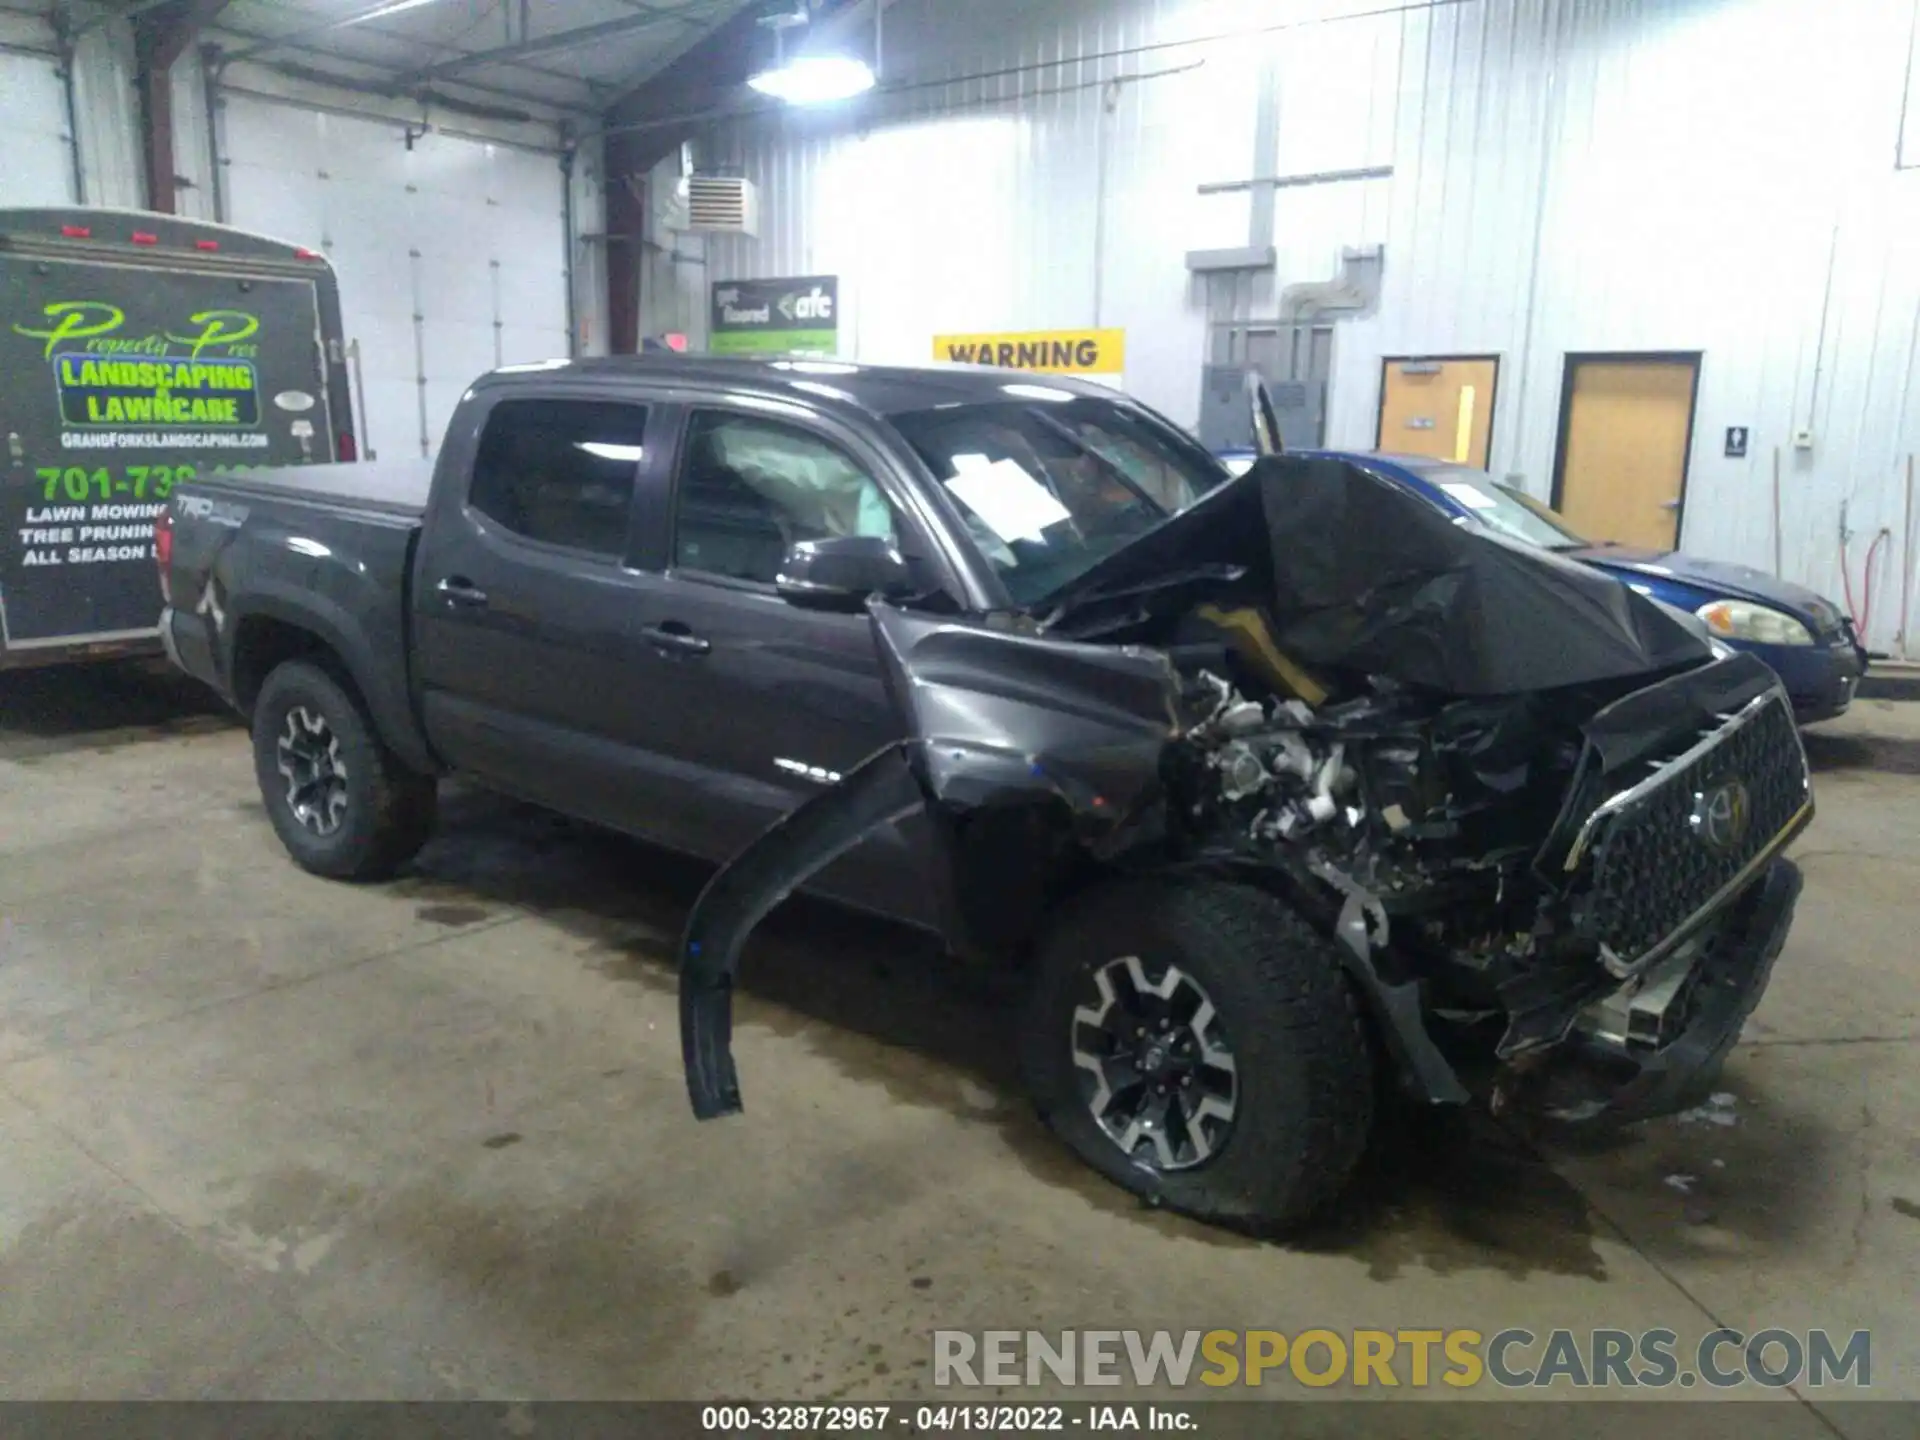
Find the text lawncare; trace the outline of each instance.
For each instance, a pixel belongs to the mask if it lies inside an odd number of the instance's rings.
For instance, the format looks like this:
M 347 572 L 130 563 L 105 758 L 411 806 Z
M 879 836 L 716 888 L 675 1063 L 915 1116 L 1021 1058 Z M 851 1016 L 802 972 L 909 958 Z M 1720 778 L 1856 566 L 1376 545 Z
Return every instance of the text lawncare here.
M 256 379 L 253 364 L 242 360 L 205 358 L 196 360 L 113 360 L 67 351 L 57 356 L 56 372 L 63 420 L 70 425 L 111 426 L 130 424 L 216 426 L 252 426 L 258 422 Z

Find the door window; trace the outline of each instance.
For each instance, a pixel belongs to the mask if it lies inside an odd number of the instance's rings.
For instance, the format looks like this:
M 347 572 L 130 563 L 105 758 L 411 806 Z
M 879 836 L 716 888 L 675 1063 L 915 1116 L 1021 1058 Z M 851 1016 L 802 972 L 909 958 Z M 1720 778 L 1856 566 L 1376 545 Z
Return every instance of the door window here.
M 768 584 L 775 580 L 787 549 L 796 542 L 851 535 L 875 535 L 898 541 L 898 527 L 891 507 L 878 483 L 842 449 L 801 428 L 759 418 L 714 411 L 696 411 L 690 420 L 676 495 L 674 563 L 678 567 Z
M 480 441 L 469 498 L 470 507 L 524 538 L 615 559 L 625 554 L 637 464 L 642 459 L 646 410 L 635 405 L 581 400 L 543 398 L 504 400 L 492 408 Z

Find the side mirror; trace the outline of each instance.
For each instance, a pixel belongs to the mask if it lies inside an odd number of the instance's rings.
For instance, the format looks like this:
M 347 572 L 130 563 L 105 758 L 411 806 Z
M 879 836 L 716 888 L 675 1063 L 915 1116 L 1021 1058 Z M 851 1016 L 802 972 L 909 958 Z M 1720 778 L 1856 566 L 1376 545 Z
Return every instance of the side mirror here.
M 909 566 L 891 541 L 881 536 L 841 536 L 795 543 L 786 553 L 775 581 L 777 593 L 789 603 L 803 608 L 850 612 L 860 610 L 873 594 L 892 594 L 911 588 Z

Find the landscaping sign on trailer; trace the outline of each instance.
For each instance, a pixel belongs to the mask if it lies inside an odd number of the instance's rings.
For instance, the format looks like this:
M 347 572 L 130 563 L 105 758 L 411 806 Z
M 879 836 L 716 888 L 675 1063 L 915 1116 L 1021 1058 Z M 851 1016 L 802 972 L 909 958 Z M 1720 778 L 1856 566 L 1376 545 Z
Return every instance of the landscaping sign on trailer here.
M 8 449 L 0 458 L 0 667 L 157 647 L 160 601 L 152 531 L 174 485 L 195 476 L 351 458 L 353 445 L 333 274 L 319 254 L 219 226 L 115 211 L 0 211 L 0 430 Z

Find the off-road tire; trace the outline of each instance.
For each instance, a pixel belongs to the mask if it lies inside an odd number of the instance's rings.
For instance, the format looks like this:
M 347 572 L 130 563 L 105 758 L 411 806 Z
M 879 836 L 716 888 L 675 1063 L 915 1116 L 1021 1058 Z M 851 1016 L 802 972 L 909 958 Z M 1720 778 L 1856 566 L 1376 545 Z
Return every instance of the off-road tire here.
M 1076 897 L 1051 918 L 1037 945 L 1032 986 L 1021 1039 L 1022 1069 L 1042 1118 L 1085 1162 L 1147 1202 L 1211 1222 L 1264 1234 L 1298 1227 L 1320 1215 L 1344 1190 L 1365 1152 L 1372 1126 L 1376 1091 L 1372 1049 L 1354 992 L 1331 940 L 1314 930 L 1283 901 L 1256 889 L 1216 881 L 1107 881 Z M 1232 1126 L 1212 1156 L 1189 1169 L 1160 1170 L 1137 1163 L 1098 1125 L 1084 1096 L 1072 1053 L 1073 1012 L 1091 991 L 1090 972 L 1131 954 L 1156 976 L 1172 963 L 1197 980 L 1216 1006 L 1235 1060 L 1237 1095 Z
M 364 882 L 388 877 L 417 853 L 433 831 L 438 804 L 435 778 L 408 769 L 381 740 L 352 685 L 312 660 L 284 661 L 268 675 L 258 695 L 252 715 L 252 737 L 257 778 L 269 819 L 286 849 L 299 865 L 318 876 Z M 278 770 L 278 743 L 295 706 L 321 718 L 336 738 L 345 773 L 346 811 L 337 831 L 322 836 L 301 823 L 289 802 L 286 781 Z

